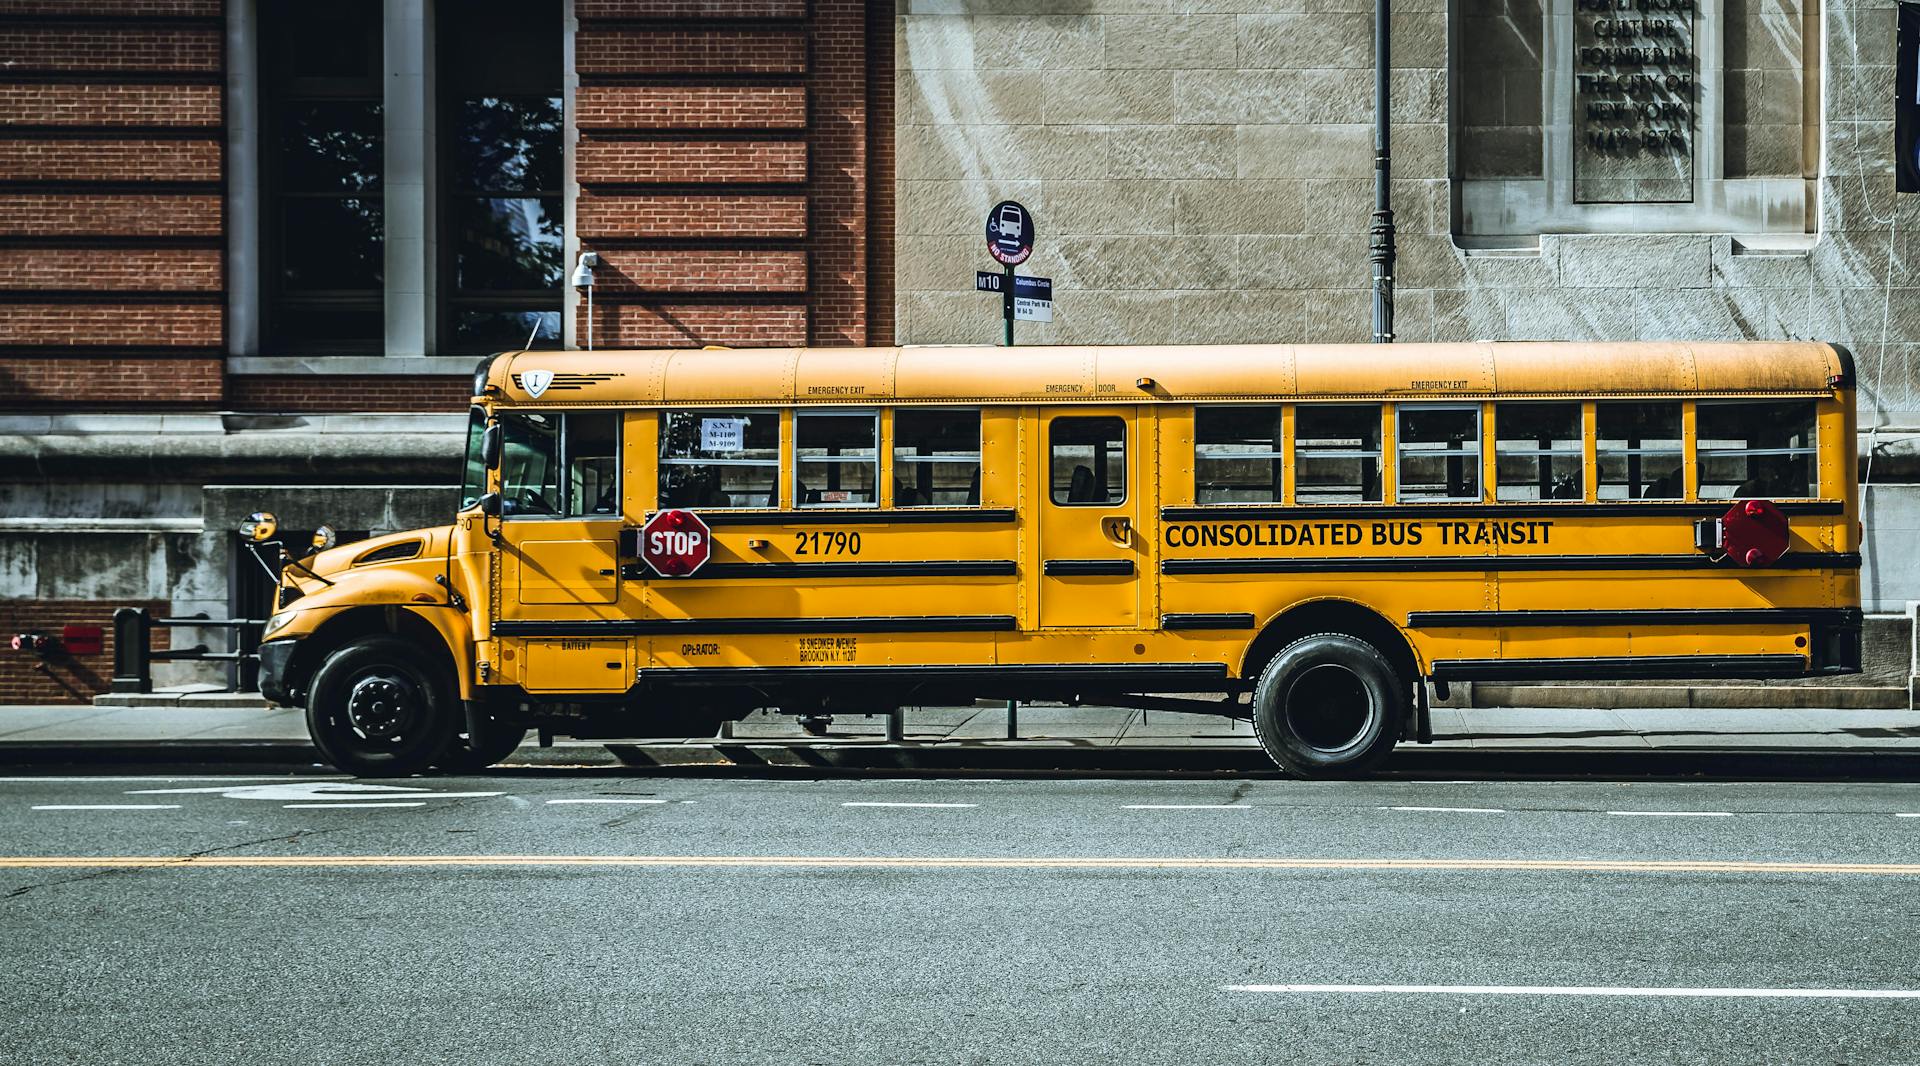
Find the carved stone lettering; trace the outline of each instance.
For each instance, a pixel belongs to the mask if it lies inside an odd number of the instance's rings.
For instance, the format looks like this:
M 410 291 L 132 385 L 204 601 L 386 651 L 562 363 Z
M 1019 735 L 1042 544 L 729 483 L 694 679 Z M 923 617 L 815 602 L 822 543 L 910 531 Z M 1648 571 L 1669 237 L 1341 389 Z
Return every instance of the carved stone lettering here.
M 1574 201 L 1582 203 L 1671 203 L 1692 201 L 1697 92 L 1696 13 L 1693 0 L 1575 0 L 1573 28 L 1574 128 Z

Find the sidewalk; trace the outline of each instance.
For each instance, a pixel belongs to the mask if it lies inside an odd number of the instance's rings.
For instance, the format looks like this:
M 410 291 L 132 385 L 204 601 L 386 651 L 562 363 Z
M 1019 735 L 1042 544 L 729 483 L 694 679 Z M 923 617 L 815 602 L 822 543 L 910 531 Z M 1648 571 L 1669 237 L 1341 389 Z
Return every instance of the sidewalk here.
M 884 715 L 839 715 L 825 736 L 810 736 L 790 717 L 759 712 L 734 725 L 731 738 L 635 738 L 625 741 L 560 741 L 542 750 L 530 738 L 509 763 L 672 766 L 725 764 L 846 765 L 847 757 L 878 765 L 962 767 L 997 763 L 1022 750 L 1042 762 L 1073 752 L 1075 765 L 1147 765 L 1157 756 L 1207 766 L 1261 765 L 1262 758 L 1248 723 L 1202 715 L 1109 708 L 1042 706 L 1019 709 L 1017 739 L 1008 739 L 1006 709 L 993 706 L 917 708 L 904 711 L 901 741 L 887 741 Z M 1905 709 L 1709 708 L 1555 708 L 1434 708 L 1434 746 L 1402 745 L 1402 751 L 1860 753 L 1920 757 L 1920 714 Z M 314 762 L 301 711 L 237 703 L 231 707 L 0 706 L 0 762 L 164 761 Z

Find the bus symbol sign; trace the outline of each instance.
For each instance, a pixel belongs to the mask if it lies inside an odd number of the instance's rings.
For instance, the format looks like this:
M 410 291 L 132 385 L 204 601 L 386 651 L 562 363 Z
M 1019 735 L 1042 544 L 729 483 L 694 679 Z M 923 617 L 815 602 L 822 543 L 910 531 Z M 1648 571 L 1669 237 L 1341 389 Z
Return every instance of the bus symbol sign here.
M 1024 206 L 1015 201 L 1001 201 L 989 212 L 986 222 L 986 239 L 990 255 L 1002 264 L 1015 265 L 1022 263 L 1031 255 L 1036 235 L 1032 217 Z
M 707 562 L 712 552 L 710 528 L 695 512 L 683 509 L 667 509 L 655 513 L 642 528 L 640 538 L 640 556 L 656 573 L 666 577 L 690 577 Z

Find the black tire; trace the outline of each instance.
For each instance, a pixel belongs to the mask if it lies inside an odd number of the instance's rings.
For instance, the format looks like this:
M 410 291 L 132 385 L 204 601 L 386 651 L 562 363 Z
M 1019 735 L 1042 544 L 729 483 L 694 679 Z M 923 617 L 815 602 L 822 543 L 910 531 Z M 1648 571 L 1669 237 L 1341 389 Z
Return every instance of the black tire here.
M 1345 634 L 1323 633 L 1302 638 L 1285 647 L 1262 671 L 1255 690 L 1252 716 L 1256 735 L 1269 756 L 1286 772 L 1306 779 L 1360 775 L 1381 761 L 1393 749 L 1402 727 L 1410 683 L 1402 680 L 1382 653 L 1366 641 Z
M 500 762 L 513 753 L 525 739 L 529 729 L 490 720 L 484 726 L 480 743 L 474 744 L 471 734 L 460 731 L 442 753 L 434 765 L 451 772 L 470 772 L 483 770 Z
M 330 654 L 313 676 L 306 715 L 311 737 L 324 758 L 339 769 L 360 776 L 400 776 L 424 770 L 438 760 L 455 737 L 459 714 L 448 678 L 428 664 L 419 646 L 394 636 L 370 636 L 351 642 Z

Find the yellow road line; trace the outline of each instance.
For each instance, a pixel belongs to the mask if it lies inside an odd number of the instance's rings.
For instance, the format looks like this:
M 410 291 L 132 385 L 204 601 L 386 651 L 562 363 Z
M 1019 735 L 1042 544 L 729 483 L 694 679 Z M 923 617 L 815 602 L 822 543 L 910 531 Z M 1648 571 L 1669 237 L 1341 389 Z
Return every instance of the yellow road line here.
M 1236 870 L 1318 871 L 1353 870 L 1669 873 L 1920 875 L 1920 864 L 1737 861 L 1733 860 L 1570 860 L 1482 859 L 1089 857 L 960 857 L 607 855 L 222 855 L 194 856 L 0 856 L 0 869 L 102 868 L 305 867 L 564 867 L 880 869 L 1043 869 Z

